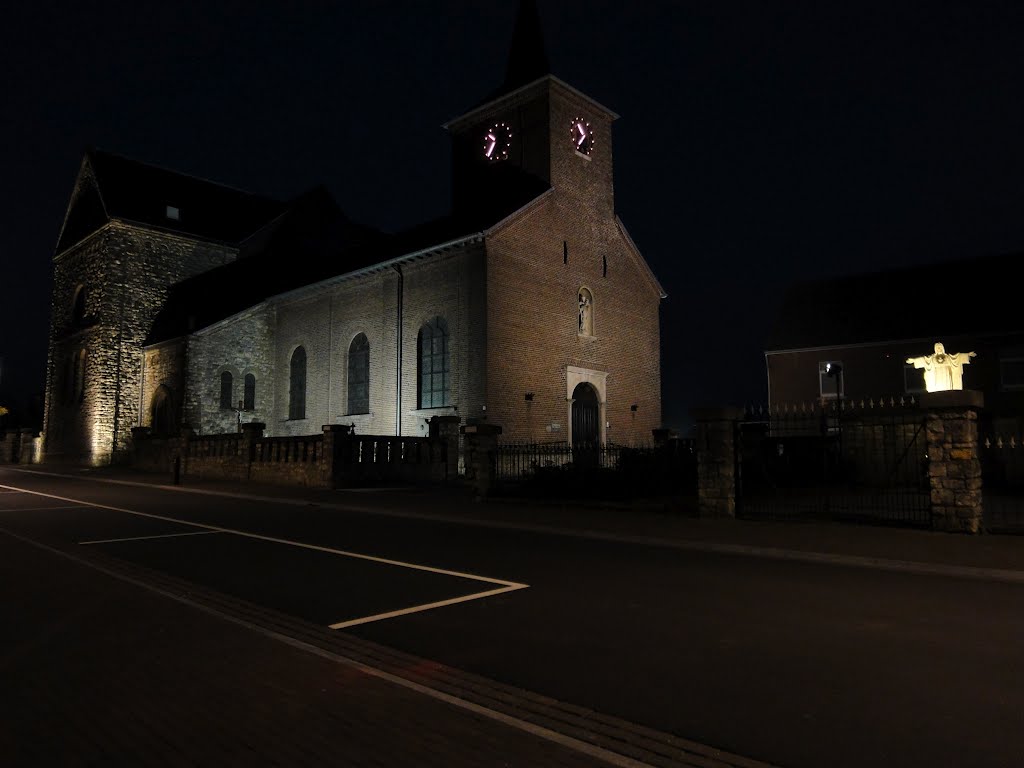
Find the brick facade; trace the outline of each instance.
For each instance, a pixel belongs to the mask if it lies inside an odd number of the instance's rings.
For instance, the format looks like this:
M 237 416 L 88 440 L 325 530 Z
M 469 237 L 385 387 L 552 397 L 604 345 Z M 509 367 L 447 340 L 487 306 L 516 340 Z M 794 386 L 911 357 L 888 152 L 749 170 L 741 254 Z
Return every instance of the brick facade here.
M 173 427 L 189 426 L 200 435 L 237 433 L 240 421 L 265 423 L 267 437 L 312 435 L 331 424 L 352 425 L 356 434 L 427 436 L 430 418 L 442 416 L 501 426 L 505 440 L 572 440 L 572 400 L 576 383 L 594 387 L 600 440 L 626 444 L 649 441 L 660 420 L 659 306 L 663 293 L 614 212 L 611 128 L 616 115 L 555 78 L 544 77 L 453 122 L 455 214 L 528 172 L 538 192 L 504 221 L 469 225 L 452 240 L 440 239 L 420 251 L 388 256 L 382 262 L 264 299 L 221 320 L 141 349 L 171 284 L 237 258 L 235 249 L 115 221 L 57 257 L 47 421 L 47 454 L 101 463 L 126 446 L 132 426 L 153 427 L 155 400 L 167 398 L 174 410 Z M 440 317 L 448 327 L 448 404 L 421 408 L 418 339 L 421 328 Z M 349 413 L 349 346 L 362 333 L 369 343 L 369 412 Z M 480 134 L 496 119 L 509 120 L 519 144 L 506 160 L 491 165 L 480 153 Z M 301 346 L 306 358 L 304 418 L 289 418 L 291 358 Z M 55 396 L 75 388 L 74 355 L 86 348 L 86 387 L 80 403 Z M 594 146 L 588 154 L 577 152 L 572 126 L 582 119 L 593 130 Z M 76 325 L 69 320 L 79 284 L 88 289 L 85 319 Z M 255 404 L 239 414 L 246 375 L 255 376 Z M 231 408 L 221 404 L 221 376 L 231 374 Z M 582 332 L 579 323 L 581 291 L 588 297 L 588 325 Z

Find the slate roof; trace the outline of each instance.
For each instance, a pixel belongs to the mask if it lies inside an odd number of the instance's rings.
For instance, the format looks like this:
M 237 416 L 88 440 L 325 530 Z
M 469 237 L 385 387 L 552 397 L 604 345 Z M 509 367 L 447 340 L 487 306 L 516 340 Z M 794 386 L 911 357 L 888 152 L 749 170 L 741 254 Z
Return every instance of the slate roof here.
M 95 148 L 86 151 L 85 161 L 92 170 L 99 192 L 98 199 L 93 190 L 86 190 L 72 203 L 57 246 L 57 254 L 73 245 L 108 220 L 117 219 L 215 242 L 238 243 L 281 213 L 284 203 L 213 182 L 148 164 Z M 177 207 L 181 217 L 177 220 L 167 218 L 167 206 Z
M 152 345 L 205 328 L 270 298 L 335 277 L 361 270 L 485 231 L 548 190 L 546 184 L 518 170 L 508 175 L 501 194 L 479 196 L 477 205 L 394 234 L 385 234 L 348 220 L 325 187 L 318 187 L 294 200 L 280 217 L 245 241 L 236 261 L 187 279 L 171 288 L 166 304 L 156 318 L 145 344 Z
M 958 335 L 1014 333 L 1024 331 L 1024 317 L 1019 308 L 1019 282 L 1015 277 L 1024 260 L 1024 252 L 962 259 L 825 280 L 808 281 L 794 285 L 785 294 L 782 305 L 765 345 L 766 351 L 779 351 Z

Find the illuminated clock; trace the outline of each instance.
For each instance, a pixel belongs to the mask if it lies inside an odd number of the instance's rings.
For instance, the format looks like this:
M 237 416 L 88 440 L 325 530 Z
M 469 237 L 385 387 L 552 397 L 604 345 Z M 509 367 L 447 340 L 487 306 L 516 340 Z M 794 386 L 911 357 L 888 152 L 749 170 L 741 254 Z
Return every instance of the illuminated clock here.
M 483 156 L 490 161 L 508 160 L 511 145 L 512 133 L 510 127 L 501 121 L 492 126 L 485 132 L 483 140 Z
M 570 135 L 571 140 L 576 151 L 581 154 L 589 156 L 592 151 L 594 143 L 594 134 L 593 130 L 588 122 L 581 118 L 577 118 L 571 122 Z

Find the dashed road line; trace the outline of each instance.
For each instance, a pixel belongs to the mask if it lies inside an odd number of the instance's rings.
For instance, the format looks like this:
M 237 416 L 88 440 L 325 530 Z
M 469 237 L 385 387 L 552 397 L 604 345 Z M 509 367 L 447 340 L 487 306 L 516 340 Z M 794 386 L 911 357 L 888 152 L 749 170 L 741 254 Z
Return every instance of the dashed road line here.
M 82 504 L 75 504 L 71 505 L 48 506 L 34 507 L 8 508 L 0 508 L 0 513 L 19 512 L 29 512 L 81 508 Z

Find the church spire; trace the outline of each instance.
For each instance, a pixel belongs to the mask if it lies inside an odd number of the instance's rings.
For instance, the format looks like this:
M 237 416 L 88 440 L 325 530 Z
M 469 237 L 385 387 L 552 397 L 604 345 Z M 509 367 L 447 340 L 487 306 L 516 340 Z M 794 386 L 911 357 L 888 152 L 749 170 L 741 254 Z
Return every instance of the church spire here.
M 503 88 L 503 92 L 508 92 L 527 84 L 549 73 L 549 67 L 539 15 L 535 0 L 521 0 L 514 29 Z

